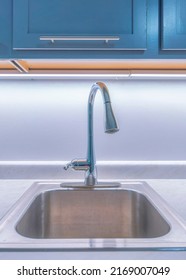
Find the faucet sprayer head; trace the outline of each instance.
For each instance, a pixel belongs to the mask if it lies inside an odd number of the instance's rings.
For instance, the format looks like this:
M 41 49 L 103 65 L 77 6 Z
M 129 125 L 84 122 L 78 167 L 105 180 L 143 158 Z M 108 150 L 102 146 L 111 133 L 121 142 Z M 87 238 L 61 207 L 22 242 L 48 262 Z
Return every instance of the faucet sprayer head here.
M 111 134 L 119 131 L 119 128 L 116 120 L 112 109 L 111 102 L 106 102 L 105 105 L 105 133 L 109 133 Z
M 92 89 L 99 89 L 102 93 L 105 109 L 105 133 L 109 133 L 111 134 L 119 131 L 119 128 L 115 117 L 113 112 L 111 103 L 110 98 L 109 91 L 106 85 L 102 82 L 96 82 L 92 87 Z M 92 99 L 93 98 L 89 99 L 92 100 Z

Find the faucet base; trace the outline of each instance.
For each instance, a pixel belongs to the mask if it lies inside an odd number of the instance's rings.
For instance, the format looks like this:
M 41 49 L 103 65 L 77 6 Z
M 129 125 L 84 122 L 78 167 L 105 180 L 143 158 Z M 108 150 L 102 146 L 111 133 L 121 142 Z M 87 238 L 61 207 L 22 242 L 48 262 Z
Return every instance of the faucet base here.
M 121 186 L 122 185 L 118 182 L 100 182 L 95 185 L 86 185 L 82 182 L 63 182 L 65 183 L 61 183 L 60 186 L 61 188 L 72 189 L 91 189 L 89 190 L 93 189 L 102 188 L 106 189 L 110 188 L 108 189 L 116 188 L 120 188 Z
M 97 185 L 97 180 L 94 174 L 89 174 L 85 179 L 85 185 L 88 186 L 92 186 Z

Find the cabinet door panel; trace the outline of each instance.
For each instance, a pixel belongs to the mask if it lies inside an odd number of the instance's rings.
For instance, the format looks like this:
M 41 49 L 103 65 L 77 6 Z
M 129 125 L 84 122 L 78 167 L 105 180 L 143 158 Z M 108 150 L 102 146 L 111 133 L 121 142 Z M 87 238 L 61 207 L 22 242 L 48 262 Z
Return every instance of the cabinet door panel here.
M 186 1 L 184 0 L 163 0 L 162 7 L 163 11 L 162 30 L 163 35 L 162 40 L 162 49 L 165 50 L 186 50 Z
M 111 49 L 146 49 L 146 0 L 84 0 L 13 0 L 13 49 L 32 49 L 61 50 L 70 49 L 74 50 L 83 49 L 87 50 L 92 49 L 100 50 Z

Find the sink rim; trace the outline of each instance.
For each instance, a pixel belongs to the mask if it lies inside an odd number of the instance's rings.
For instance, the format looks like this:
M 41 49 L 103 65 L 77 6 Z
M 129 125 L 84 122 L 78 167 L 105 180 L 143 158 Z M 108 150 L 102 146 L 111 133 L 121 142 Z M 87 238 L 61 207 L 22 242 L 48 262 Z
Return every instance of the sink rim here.
M 165 236 L 149 238 L 111 238 L 97 239 L 99 238 L 91 239 L 84 238 L 78 239 L 68 239 L 64 238 L 58 239 L 42 239 L 28 238 L 21 235 L 16 231 L 16 225 L 38 195 L 46 191 L 58 190 L 65 191 L 70 191 L 75 188 L 70 187 L 69 183 L 73 185 L 75 181 L 73 182 L 69 180 L 63 180 L 63 182 L 69 186 L 61 188 L 60 185 L 61 182 L 42 181 L 33 183 L 30 188 L 26 191 L 3 218 L 0 222 L 0 248 L 25 249 L 102 249 L 111 248 L 129 250 L 158 250 L 167 249 L 186 248 L 186 224 L 178 214 L 144 181 L 122 181 L 112 180 L 112 184 L 119 186 L 115 187 L 103 188 L 99 185 L 94 188 L 88 188 L 84 187 L 82 181 L 76 181 L 77 184 L 81 184 L 84 188 L 74 189 L 78 191 L 84 189 L 88 191 L 115 190 L 119 189 L 135 191 L 145 196 L 170 226 L 170 230 Z M 104 182 L 100 181 L 100 183 L 107 184 L 111 182 L 110 180 Z

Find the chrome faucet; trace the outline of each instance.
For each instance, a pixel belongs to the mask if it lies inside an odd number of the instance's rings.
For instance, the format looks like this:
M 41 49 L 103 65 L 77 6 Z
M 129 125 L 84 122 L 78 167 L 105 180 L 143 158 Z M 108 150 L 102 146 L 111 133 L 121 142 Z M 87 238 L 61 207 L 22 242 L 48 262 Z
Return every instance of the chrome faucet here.
M 93 132 L 93 108 L 95 96 L 98 90 L 102 93 L 104 105 L 105 105 L 105 121 L 106 119 L 105 126 L 105 132 L 108 133 L 114 133 L 118 131 L 119 131 L 119 129 L 113 112 L 110 99 L 109 92 L 105 84 L 101 82 L 96 82 L 92 87 L 89 95 L 88 104 L 88 145 L 87 158 L 85 159 L 74 159 L 63 168 L 66 170 L 70 167 L 74 169 L 75 170 L 82 170 L 86 171 L 85 181 L 85 185 L 94 186 L 97 182 L 96 165 L 95 167 L 96 162 L 94 153 Z

